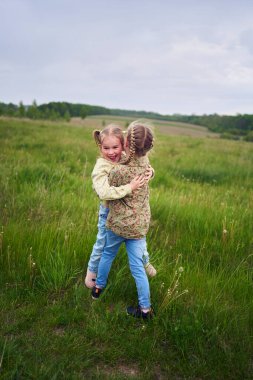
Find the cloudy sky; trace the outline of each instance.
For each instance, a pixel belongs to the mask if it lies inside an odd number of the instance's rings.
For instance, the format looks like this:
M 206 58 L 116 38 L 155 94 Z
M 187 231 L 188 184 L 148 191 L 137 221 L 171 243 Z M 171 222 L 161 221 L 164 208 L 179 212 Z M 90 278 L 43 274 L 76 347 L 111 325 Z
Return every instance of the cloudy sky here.
M 22 100 L 26 104 L 30 104 L 35 98 L 38 104 L 54 101 L 66 101 L 76 103 L 84 103 L 116 108 L 152 111 L 168 114 L 178 113 L 189 114 L 218 113 L 222 114 L 253 113 L 253 1 L 248 0 L 68 0 L 0 0 L 0 101 L 17 103 Z

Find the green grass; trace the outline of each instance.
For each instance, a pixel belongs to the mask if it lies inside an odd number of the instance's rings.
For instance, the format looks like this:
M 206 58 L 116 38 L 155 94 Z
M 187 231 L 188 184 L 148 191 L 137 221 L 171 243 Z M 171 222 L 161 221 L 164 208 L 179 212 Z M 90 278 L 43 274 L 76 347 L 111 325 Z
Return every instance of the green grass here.
M 252 375 L 253 286 L 252 281 L 253 253 L 252 249 L 253 201 L 253 147 L 251 143 L 179 136 L 170 137 L 157 133 L 155 149 L 150 158 L 156 173 L 150 184 L 152 220 L 147 238 L 151 261 L 158 270 L 157 276 L 150 280 L 152 301 L 157 315 L 149 324 L 126 317 L 125 305 L 136 303 L 136 289 L 128 267 L 126 251 L 122 248 L 113 265 L 106 291 L 98 302 L 91 301 L 90 291 L 83 287 L 83 275 L 96 237 L 98 200 L 92 189 L 90 175 L 98 153 L 91 137 L 92 128 L 63 123 L 0 119 L 0 306 L 0 378 L 9 379 L 250 379 Z

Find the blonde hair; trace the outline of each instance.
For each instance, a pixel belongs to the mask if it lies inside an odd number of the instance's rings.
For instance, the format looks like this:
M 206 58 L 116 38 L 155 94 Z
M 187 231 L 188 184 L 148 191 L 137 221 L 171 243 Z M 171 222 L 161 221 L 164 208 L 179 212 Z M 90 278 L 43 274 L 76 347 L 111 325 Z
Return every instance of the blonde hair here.
M 154 138 L 150 125 L 144 122 L 140 121 L 136 121 L 132 122 L 129 126 L 127 130 L 127 134 L 126 138 L 128 142 L 130 151 L 130 153 L 127 159 L 124 163 L 127 163 L 131 161 L 134 156 L 140 157 L 145 156 L 147 152 L 151 150 L 153 146 Z
M 93 137 L 97 145 L 101 148 L 104 137 L 109 136 L 114 136 L 118 138 L 119 139 L 122 146 L 123 148 L 124 146 L 124 136 L 121 127 L 115 124 L 109 124 L 109 125 L 105 127 L 102 131 L 96 130 L 93 131 Z

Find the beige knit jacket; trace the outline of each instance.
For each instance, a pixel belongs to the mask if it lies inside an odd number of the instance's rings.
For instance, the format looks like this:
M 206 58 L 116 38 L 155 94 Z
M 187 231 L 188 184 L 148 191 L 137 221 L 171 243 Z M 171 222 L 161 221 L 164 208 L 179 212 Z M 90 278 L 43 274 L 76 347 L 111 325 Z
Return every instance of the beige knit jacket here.
M 106 226 L 116 234 L 126 238 L 138 239 L 145 237 L 148 231 L 150 220 L 149 191 L 148 184 L 147 184 L 131 194 L 126 195 L 123 199 L 113 200 L 109 202 L 109 214 L 108 214 Z M 149 161 L 147 156 L 133 159 L 126 165 L 117 165 L 112 168 L 109 175 L 109 184 L 114 187 L 123 186 L 130 182 L 136 175 L 144 174 L 149 166 Z

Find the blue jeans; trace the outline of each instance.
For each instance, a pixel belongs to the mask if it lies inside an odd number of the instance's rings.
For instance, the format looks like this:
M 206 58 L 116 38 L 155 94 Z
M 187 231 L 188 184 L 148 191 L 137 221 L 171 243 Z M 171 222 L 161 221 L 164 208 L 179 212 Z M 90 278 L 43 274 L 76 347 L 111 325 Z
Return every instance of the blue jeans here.
M 130 269 L 133 277 L 134 277 L 137 289 L 138 294 L 138 298 L 139 304 L 141 308 L 150 308 L 150 295 L 149 284 L 147 276 L 144 268 L 143 261 L 143 254 L 146 249 L 146 238 L 138 239 L 127 239 L 118 235 L 114 234 L 111 230 L 107 230 L 106 235 L 106 245 L 103 252 L 99 265 L 98 270 L 98 275 L 96 281 L 96 285 L 101 288 L 105 287 L 107 283 L 107 280 L 112 263 L 115 257 L 122 242 L 125 242 L 127 252 L 128 256 Z
M 100 260 L 105 246 L 106 236 L 106 228 L 105 226 L 107 217 L 109 212 L 109 208 L 107 208 L 101 204 L 100 205 L 99 211 L 98 228 L 98 232 L 96 241 L 93 247 L 93 248 L 88 264 L 88 268 L 91 272 L 96 273 L 97 273 Z
M 93 248 L 88 264 L 88 269 L 92 272 L 97 274 L 99 262 L 103 252 L 105 246 L 106 236 L 106 220 L 109 212 L 109 208 L 107 208 L 101 204 L 100 205 L 99 211 L 98 228 L 98 232 L 96 241 L 93 247 Z M 147 250 L 146 246 L 143 252 L 143 264 L 146 265 L 149 261 L 149 255 L 147 251 Z

